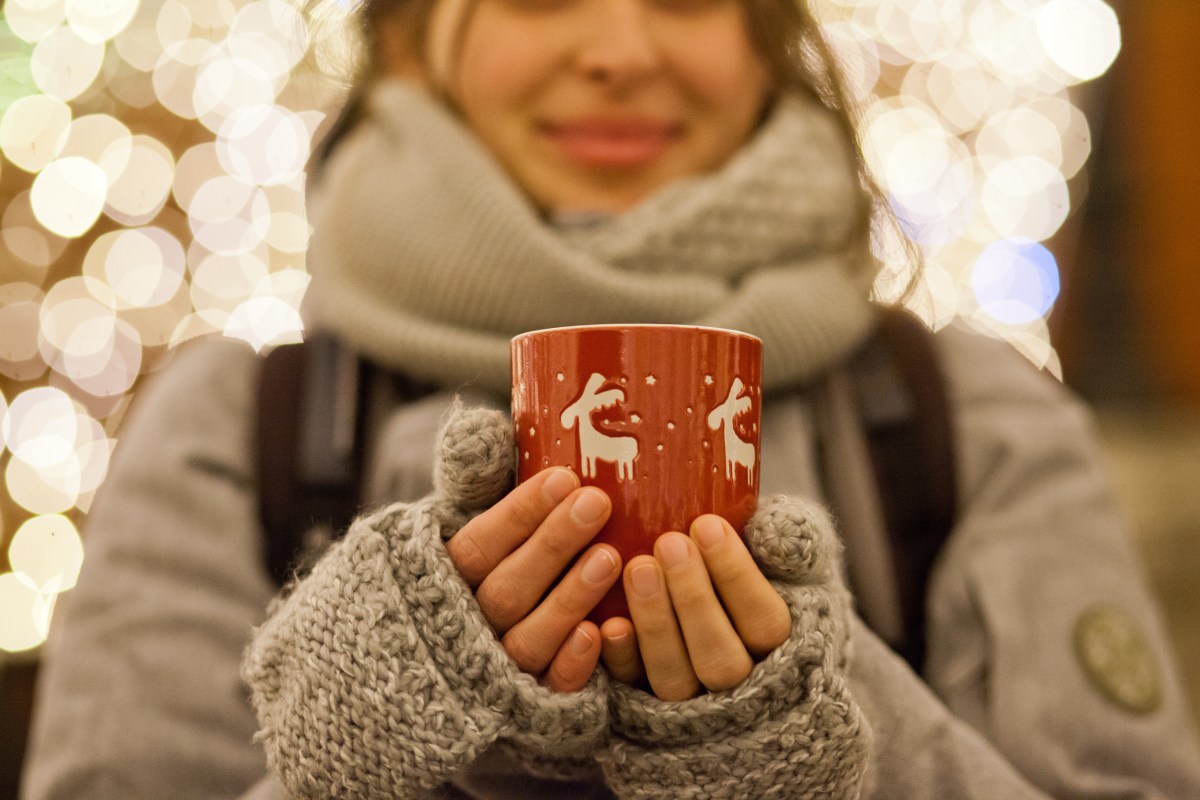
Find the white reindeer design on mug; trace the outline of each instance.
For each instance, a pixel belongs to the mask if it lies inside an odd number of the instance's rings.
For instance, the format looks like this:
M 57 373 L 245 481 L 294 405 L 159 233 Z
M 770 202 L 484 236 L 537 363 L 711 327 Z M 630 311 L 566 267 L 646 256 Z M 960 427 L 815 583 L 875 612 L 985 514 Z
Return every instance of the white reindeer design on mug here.
M 625 400 L 625 392 L 618 388 L 598 392 L 606 379 L 600 373 L 592 373 L 580 397 L 563 411 L 559 422 L 568 430 L 578 426 L 578 439 L 585 477 L 594 478 L 596 474 L 596 461 L 601 460 L 617 465 L 619 480 L 633 480 L 633 460 L 638 455 L 639 447 L 636 437 L 606 434 L 596 429 L 591 420 L 592 413 L 606 407 L 611 407 Z
M 747 482 L 753 486 L 756 460 L 755 446 L 737 436 L 734 425 L 735 417 L 750 410 L 753 402 L 749 396 L 738 397 L 745 387 L 740 378 L 735 377 L 727 397 L 723 402 L 711 410 L 707 418 L 707 426 L 715 432 L 724 426 L 724 438 L 726 478 L 733 481 L 738 463 L 747 469 Z

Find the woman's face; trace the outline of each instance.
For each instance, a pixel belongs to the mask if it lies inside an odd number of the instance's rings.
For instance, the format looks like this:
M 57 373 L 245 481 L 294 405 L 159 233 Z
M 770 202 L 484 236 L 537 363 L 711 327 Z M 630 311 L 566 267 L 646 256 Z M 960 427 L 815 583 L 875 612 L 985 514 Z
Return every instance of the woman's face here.
M 772 83 L 767 66 L 751 44 L 741 0 L 477 0 L 467 16 L 468 0 L 440 0 L 430 21 L 428 80 L 441 86 L 457 104 L 478 136 L 538 205 L 551 211 L 623 211 L 672 180 L 717 168 L 747 139 L 761 114 Z

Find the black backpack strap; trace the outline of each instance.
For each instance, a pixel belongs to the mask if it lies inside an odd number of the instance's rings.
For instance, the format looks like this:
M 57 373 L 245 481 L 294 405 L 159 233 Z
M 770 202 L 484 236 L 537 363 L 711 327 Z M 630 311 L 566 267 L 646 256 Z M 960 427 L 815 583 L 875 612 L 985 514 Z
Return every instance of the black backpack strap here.
M 261 522 L 265 539 L 263 551 L 266 568 L 277 584 L 283 586 L 293 575 L 305 573 L 330 542 L 342 535 L 361 507 L 367 445 L 366 426 L 372 408 L 379 402 L 407 402 L 423 398 L 437 387 L 388 371 L 360 355 L 330 334 L 315 333 L 301 343 L 277 348 L 266 357 L 261 374 L 257 402 L 258 474 Z
M 257 404 L 258 468 L 261 520 L 265 536 L 264 557 L 269 572 L 278 585 L 283 585 L 297 569 L 304 554 L 319 551 L 352 519 L 359 505 L 363 443 L 360 429 L 371 366 L 332 336 L 317 334 L 298 344 L 277 348 L 266 357 L 261 374 Z
M 894 647 L 918 673 L 923 665 L 926 647 L 925 618 L 927 590 L 934 564 L 955 523 L 957 512 L 956 465 L 952 419 L 947 386 L 931 332 L 921 320 L 902 308 L 883 308 L 876 334 L 855 358 L 851 367 L 892 556 L 896 586 L 899 592 L 904 636 Z

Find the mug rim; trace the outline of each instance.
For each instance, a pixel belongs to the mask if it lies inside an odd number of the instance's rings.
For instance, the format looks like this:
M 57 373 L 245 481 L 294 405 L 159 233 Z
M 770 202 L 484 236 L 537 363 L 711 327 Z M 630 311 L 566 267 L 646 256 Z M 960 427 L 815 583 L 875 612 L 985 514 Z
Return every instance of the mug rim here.
M 652 329 L 666 331 L 678 331 L 687 330 L 726 334 L 736 338 L 745 338 L 762 344 L 761 338 L 752 334 L 735 329 L 712 326 L 688 324 L 664 323 L 602 323 L 552 327 L 539 329 L 521 333 L 511 337 L 510 343 L 515 343 L 520 340 L 537 335 L 553 333 L 562 333 L 579 332 L 591 330 L 611 330 Z

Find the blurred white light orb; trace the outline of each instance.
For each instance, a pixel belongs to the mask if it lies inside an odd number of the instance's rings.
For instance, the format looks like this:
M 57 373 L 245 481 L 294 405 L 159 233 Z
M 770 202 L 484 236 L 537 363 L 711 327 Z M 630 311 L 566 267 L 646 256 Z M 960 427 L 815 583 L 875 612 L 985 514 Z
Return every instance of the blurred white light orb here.
M 1037 28 L 1043 47 L 1053 62 L 1077 81 L 1086 81 L 1100 76 L 1111 66 L 1121 48 L 1121 31 L 1116 13 L 1102 0 L 1048 0 L 1037 15 Z
M 878 102 L 869 109 L 864 140 L 864 150 L 869 163 L 887 191 L 902 195 L 919 193 L 934 185 L 957 157 L 956 150 L 946 129 L 932 112 L 917 102 L 898 99 Z
M 100 44 L 114 37 L 128 26 L 138 8 L 139 0 L 66 0 L 66 17 L 71 28 L 84 40 L 90 43 Z
M 1041 159 L 1057 169 L 1063 165 L 1063 149 L 1060 128 L 1036 108 L 1026 106 L 1013 108 L 992 116 L 975 137 L 975 152 L 982 158 L 1005 159 L 1024 156 L 1032 156 Z
M 71 398 L 60 390 L 49 387 L 38 387 L 25 391 L 13 399 L 1 425 L 4 439 L 13 456 L 35 468 L 48 467 L 63 463 L 72 456 L 78 431 L 77 410 Z
M 79 469 L 77 459 L 72 455 L 67 461 L 49 467 L 35 468 L 20 459 L 12 459 L 5 469 L 4 486 L 10 499 L 25 510 L 37 515 L 60 514 L 68 511 L 74 507 L 80 496 Z M 46 473 L 54 472 L 53 481 L 46 479 Z M 37 583 L 38 588 L 42 590 L 42 584 Z
M 269 57 L 255 52 L 235 56 L 226 49 L 222 49 L 212 56 L 199 72 L 193 93 L 193 107 L 199 120 L 213 132 L 218 132 L 230 116 L 243 109 L 273 104 L 283 83 L 281 79 L 286 73 L 279 73 L 270 68 Z M 257 37 L 268 48 L 274 43 L 266 37 Z
M 1084 112 L 1069 100 L 1065 91 L 1057 95 L 1046 96 L 1029 102 L 1025 107 L 1038 113 L 1051 123 L 1058 132 L 1061 151 L 1061 162 L 1058 166 L 1065 179 L 1070 179 L 1076 175 L 1086 162 L 1091 153 L 1092 146 L 1090 126 Z
M 205 141 L 191 147 L 183 153 L 176 165 L 172 191 L 176 202 L 181 209 L 189 208 L 196 193 L 205 182 L 225 174 L 219 158 L 217 144 L 212 141 Z
M 236 42 L 242 36 L 266 35 L 276 42 L 282 50 L 283 58 L 275 67 L 285 73 L 297 65 L 303 57 L 308 45 L 308 31 L 302 15 L 294 5 L 286 0 L 257 0 L 241 8 L 231 26 L 229 38 L 232 50 L 236 53 L 238 49 Z
M 2 289 L 7 290 L 24 286 L 32 291 L 26 296 L 9 296 L 0 303 L 0 374 L 12 380 L 21 382 L 34 380 L 45 372 L 46 366 L 39 353 L 38 336 L 41 295 L 40 289 L 30 284 L 7 284 Z M 0 436 L 0 446 L 4 438 Z
M 47 295 L 42 307 L 40 344 L 43 359 L 58 373 L 95 397 L 111 397 L 127 391 L 133 384 L 141 367 L 141 343 L 135 327 L 116 316 L 117 298 L 108 285 L 87 275 L 61 281 Z
M 997 77 L 1013 85 L 1025 85 L 1036 82 L 1040 78 L 1047 56 L 1040 42 L 1036 23 L 1032 15 L 1035 7 L 1028 2 L 986 2 L 976 6 L 968 22 L 969 40 L 972 47 L 989 64 Z
M 306 252 L 311 233 L 311 227 L 304 216 L 290 212 L 272 212 L 270 219 L 270 227 L 268 231 L 266 241 L 274 249 L 284 253 L 300 254 Z
M 54 350 L 82 355 L 96 352 L 104 346 L 104 340 L 110 337 L 116 318 L 116 298 L 106 285 L 88 276 L 84 275 L 64 279 L 56 283 L 47 293 L 42 304 L 40 323 L 40 336 Z M 80 336 L 81 327 L 88 329 L 88 335 Z
M 1060 282 L 1057 264 L 1052 254 L 1041 244 L 1029 240 L 1007 239 L 990 244 L 976 260 L 971 270 L 971 285 L 980 309 L 993 318 L 1010 325 L 1022 325 L 1044 317 L 1049 311 L 1059 294 Z
M 62 24 L 65 16 L 65 0 L 6 0 L 2 7 L 5 21 L 11 31 L 27 43 L 36 44 L 42 37 Z
M 219 311 L 227 315 L 243 302 L 253 297 L 264 279 L 268 278 L 269 270 L 264 258 L 253 252 L 229 254 L 210 254 L 194 269 L 190 289 L 193 305 L 199 312 Z M 228 316 L 223 316 L 221 320 L 222 328 Z
M 113 45 L 118 54 L 125 63 L 142 72 L 148 72 L 153 69 L 163 48 L 173 42 L 186 38 L 190 30 L 190 20 L 184 11 L 183 32 L 172 40 L 160 34 L 157 25 L 159 17 L 168 12 L 168 8 L 178 9 L 178 5 L 171 2 L 154 3 L 140 2 L 137 6 L 129 24 L 114 37 Z
M 61 158 L 76 156 L 84 158 L 100 166 L 104 170 L 110 186 L 116 182 L 128 164 L 132 150 L 132 138 L 129 128 L 113 117 L 106 114 L 92 114 L 74 119 L 65 133 L 65 140 L 60 153 Z
M 297 343 L 302 339 L 303 323 L 297 310 L 289 304 L 275 297 L 254 297 L 240 304 L 230 316 L 224 330 L 226 336 L 247 341 L 258 353 L 266 347 L 284 344 Z
M 119 309 L 152 307 L 168 301 L 175 295 L 183 281 L 185 270 L 185 254 L 179 240 L 164 229 L 155 226 L 120 230 L 107 233 L 97 239 L 89 250 L 84 262 L 84 274 L 103 281 L 112 289 Z
M 49 266 L 61 256 L 69 240 L 50 232 L 39 223 L 33 211 L 30 191 L 24 191 L 15 196 L 5 209 L 0 225 L 0 237 L 11 255 L 37 268 L 25 276 L 27 280 L 40 285 Z
M 48 634 L 50 617 L 53 607 L 53 601 L 30 586 L 16 572 L 0 573 L 0 608 L 5 610 L 0 616 L 0 650 L 14 653 L 29 650 L 42 645 Z
M 35 173 L 43 169 L 56 158 L 63 143 L 63 136 L 71 122 L 72 114 L 69 106 L 61 100 L 46 94 L 37 94 L 18 99 L 6 110 L 0 123 L 0 148 L 7 159 L 26 172 Z
M 175 115 L 185 119 L 195 119 L 197 115 L 193 97 L 199 74 L 206 64 L 215 46 L 211 41 L 198 38 L 191 38 L 172 44 L 163 49 L 153 72 L 153 87 L 160 103 Z
M 224 176 L 209 180 L 196 192 L 188 209 L 189 221 L 197 242 L 214 253 L 223 254 L 245 253 L 259 246 L 264 240 L 270 225 L 270 208 L 268 200 L 261 189 L 232 176 Z
M 74 587 L 83 561 L 83 546 L 76 528 L 68 518 L 60 515 L 46 515 L 29 519 L 19 527 L 8 549 L 9 561 L 14 571 L 23 574 L 44 592 L 48 593 L 65 591 Z
M 89 87 L 100 73 L 104 57 L 104 45 L 87 42 L 69 27 L 60 27 L 41 37 L 35 46 L 30 66 L 34 81 L 41 91 L 65 101 L 75 99 Z
M 1061 227 L 1069 211 L 1069 194 L 1064 177 L 1053 164 L 1034 156 L 1020 156 L 990 163 L 980 194 L 986 216 L 996 232 L 1003 238 L 1025 238 L 1037 241 L 1048 239 Z
M 222 32 L 229 27 L 235 17 L 237 9 L 245 0 L 176 0 L 186 8 L 194 23 L 197 27 L 207 29 L 214 34 Z
M 161 141 L 145 135 L 134 135 L 132 139 L 129 162 L 108 192 L 107 213 L 119 222 L 126 224 L 139 224 L 157 214 L 167 200 L 174 177 L 174 160 L 170 150 Z
M 117 319 L 110 332 L 104 340 L 104 347 L 88 352 L 67 352 L 52 365 L 58 373 L 63 375 L 89 394 L 98 398 L 118 397 L 128 392 L 133 386 L 141 370 L 143 356 L 142 343 L 137 329 L 124 319 Z
M 155 44 L 154 60 L 145 68 L 148 72 L 154 68 L 163 53 L 189 39 L 194 28 L 192 16 L 187 7 L 177 0 L 165 0 L 159 8 L 154 26 Z
M 109 185 L 107 175 L 102 168 L 88 159 L 77 157 L 67 157 L 52 162 L 37 175 L 31 189 L 31 204 L 38 221 L 50 231 L 67 238 L 80 237 L 91 228 L 103 210 Z
M 931 62 L 944 57 L 955 50 L 964 34 L 966 16 L 963 0 L 893 0 L 877 4 L 876 26 L 882 41 L 899 53 L 907 62 Z
M 218 157 L 227 172 L 241 178 L 246 182 L 264 186 L 286 183 L 303 174 L 310 153 L 309 132 L 302 119 L 289 109 L 275 105 L 261 105 L 234 112 L 221 127 L 217 148 Z
M 293 308 L 298 310 L 309 285 L 311 281 L 311 275 L 299 269 L 284 269 L 271 273 L 261 280 L 255 290 L 255 297 L 273 297 L 283 301 Z

